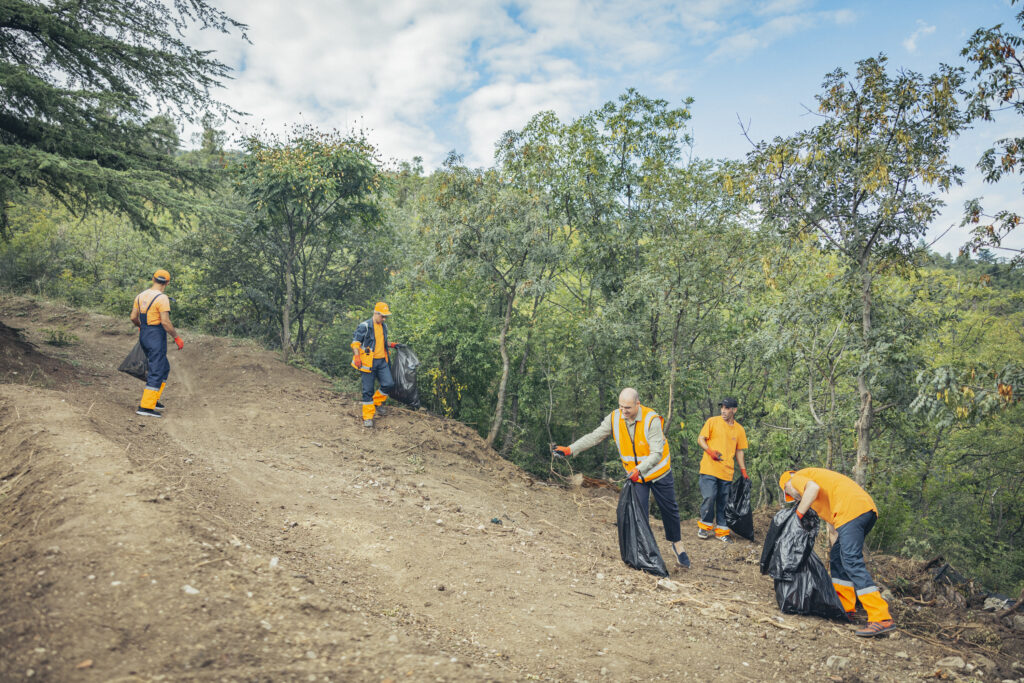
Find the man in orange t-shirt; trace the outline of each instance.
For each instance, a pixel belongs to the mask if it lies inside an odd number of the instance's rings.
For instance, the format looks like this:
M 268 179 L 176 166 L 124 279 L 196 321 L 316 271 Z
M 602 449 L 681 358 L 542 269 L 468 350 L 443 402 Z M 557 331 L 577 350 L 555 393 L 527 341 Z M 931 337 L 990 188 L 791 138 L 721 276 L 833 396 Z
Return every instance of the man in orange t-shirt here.
M 743 478 L 748 478 L 745 467 L 744 452 L 748 445 L 744 429 L 734 418 L 739 404 L 735 398 L 727 397 L 719 403 L 721 414 L 710 418 L 706 421 L 698 437 L 698 443 L 704 452 L 700 465 L 699 486 L 703 500 L 700 509 L 700 518 L 698 522 L 698 537 L 702 539 L 710 538 L 712 533 L 722 541 L 731 542 L 730 530 L 725 519 L 725 513 L 734 473 L 734 460 L 739 464 Z
M 779 482 L 786 501 L 799 500 L 795 514 L 802 520 L 808 509 L 814 509 L 836 535 L 830 553 L 830 571 L 833 585 L 851 621 L 856 616 L 856 603 L 859 598 L 868 615 L 868 623 L 865 628 L 856 632 L 856 636 L 867 637 L 877 636 L 895 629 L 888 607 L 866 566 L 863 555 L 864 539 L 877 520 L 877 507 L 868 493 L 848 476 L 823 468 L 807 468 L 796 471 L 783 472 Z
M 183 350 L 183 342 L 170 320 L 170 300 L 165 291 L 171 277 L 166 270 L 160 269 L 155 272 L 152 279 L 152 286 L 138 295 L 134 301 L 130 319 L 139 329 L 139 342 L 147 357 L 147 373 L 146 384 L 136 414 L 149 417 L 162 418 L 163 405 L 159 400 L 166 385 L 170 367 L 167 357 L 167 335 L 171 335 L 179 350 Z

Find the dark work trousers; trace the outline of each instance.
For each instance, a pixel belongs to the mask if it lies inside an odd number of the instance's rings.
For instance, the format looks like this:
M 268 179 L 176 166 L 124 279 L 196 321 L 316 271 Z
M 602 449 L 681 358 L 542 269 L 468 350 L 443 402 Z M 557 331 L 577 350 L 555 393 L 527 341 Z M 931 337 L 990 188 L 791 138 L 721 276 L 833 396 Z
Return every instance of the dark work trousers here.
M 700 508 L 700 520 L 709 527 L 714 527 L 728 531 L 728 525 L 725 518 L 725 510 L 727 506 L 731 485 L 730 481 L 723 480 L 711 475 L 701 474 L 699 478 L 699 489 L 703 498 Z
M 383 358 L 378 358 L 372 360 L 371 371 L 362 373 L 362 399 L 364 404 L 373 403 L 374 389 L 375 378 L 379 384 L 381 392 L 389 396 L 394 388 L 394 382 L 388 361 Z
M 162 325 L 150 325 L 146 323 L 148 311 L 140 314 L 140 322 L 139 343 L 147 355 L 148 371 L 146 382 L 146 388 L 155 391 L 159 391 L 163 382 L 167 380 L 170 368 L 167 356 L 167 333 Z
M 875 589 L 875 583 L 866 566 L 863 555 L 863 547 L 866 535 L 873 527 L 877 519 L 875 511 L 869 511 L 840 526 L 837 530 L 838 538 L 830 551 L 830 571 L 833 582 L 851 582 L 858 595 L 869 591 L 864 589 Z
M 641 506 L 645 518 L 649 513 L 649 500 L 652 493 L 662 514 L 665 536 L 668 541 L 674 543 L 681 540 L 679 511 L 674 488 L 674 480 L 671 470 L 657 480 L 649 483 L 637 482 L 634 487 L 634 494 Z

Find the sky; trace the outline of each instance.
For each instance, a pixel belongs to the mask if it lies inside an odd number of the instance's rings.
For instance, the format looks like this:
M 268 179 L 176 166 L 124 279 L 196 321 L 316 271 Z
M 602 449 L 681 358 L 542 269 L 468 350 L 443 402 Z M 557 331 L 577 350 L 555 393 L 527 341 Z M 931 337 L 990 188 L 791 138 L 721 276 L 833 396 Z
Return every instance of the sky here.
M 752 148 L 739 126 L 741 120 L 754 142 L 813 128 L 815 100 L 825 74 L 839 67 L 851 72 L 857 60 L 885 53 L 891 67 L 932 74 L 940 63 L 963 64 L 960 51 L 974 29 L 1002 23 L 1013 29 L 1016 8 L 1006 0 L 862 0 L 843 2 L 824 0 L 526 0 L 511 2 L 499 0 L 213 0 L 232 17 L 248 25 L 246 43 L 236 34 L 194 33 L 190 40 L 235 71 L 215 97 L 248 114 L 233 133 L 256 130 L 284 133 L 293 122 L 340 130 L 365 129 L 385 158 L 402 161 L 419 156 L 431 171 L 454 149 L 472 166 L 490 166 L 495 144 L 505 130 L 522 128 L 536 112 L 552 109 L 564 122 L 591 111 L 631 88 L 676 105 L 693 96 L 689 131 L 694 139 L 693 155 L 705 158 L 741 158 Z M 999 138 L 1019 133 L 1024 121 L 1009 113 L 962 135 L 953 145 L 951 160 L 965 168 L 964 184 L 945 196 L 947 208 L 929 230 L 936 252 L 955 254 L 967 237 L 958 225 L 965 199 L 983 197 L 986 208 L 1024 211 L 1020 177 L 994 185 L 984 185 L 975 165 L 981 153 Z M 1023 229 L 1007 245 L 1024 249 Z

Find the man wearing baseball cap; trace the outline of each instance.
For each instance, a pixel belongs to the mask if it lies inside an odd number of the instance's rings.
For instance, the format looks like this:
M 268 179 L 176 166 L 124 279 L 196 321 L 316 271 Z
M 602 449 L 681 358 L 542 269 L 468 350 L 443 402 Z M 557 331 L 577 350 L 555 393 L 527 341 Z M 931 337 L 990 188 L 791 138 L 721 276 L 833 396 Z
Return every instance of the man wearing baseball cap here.
M 866 566 L 863 555 L 864 539 L 877 520 L 877 508 L 869 494 L 848 476 L 822 468 L 806 468 L 796 471 L 783 472 L 779 481 L 786 502 L 799 500 L 795 513 L 801 520 L 808 510 L 813 508 L 834 535 L 830 556 L 830 571 L 833 585 L 848 616 L 854 621 L 856 614 L 856 603 L 858 598 L 867 613 L 868 622 L 865 628 L 856 632 L 856 636 L 871 637 L 886 633 L 896 628 L 888 607 Z
M 749 479 L 745 467 L 744 452 L 748 445 L 744 429 L 734 418 L 739 404 L 735 398 L 727 397 L 720 401 L 720 416 L 712 416 L 704 424 L 697 440 L 704 453 L 700 463 L 699 488 L 703 499 L 700 509 L 700 518 L 698 522 L 698 537 L 702 539 L 710 538 L 713 532 L 715 537 L 725 542 L 731 542 L 730 530 L 724 517 L 734 473 L 734 460 L 739 464 L 742 476 Z
M 375 415 L 384 416 L 383 404 L 393 388 L 394 382 L 390 368 L 389 349 L 394 348 L 397 343 L 389 342 L 386 319 L 391 313 L 388 304 L 384 302 L 378 302 L 375 306 L 372 316 L 358 325 L 351 343 L 353 355 L 352 365 L 362 373 L 362 414 L 364 427 L 372 428 Z M 379 385 L 380 389 L 374 392 L 375 378 Z
M 164 292 L 171 278 L 166 270 L 160 269 L 154 273 L 151 287 L 138 295 L 134 301 L 130 319 L 139 329 L 139 342 L 147 356 L 148 371 L 143 395 L 136 413 L 143 416 L 161 418 L 164 407 L 159 400 L 165 387 L 170 367 L 167 358 L 167 334 L 171 335 L 179 350 L 183 350 L 183 341 L 176 331 L 170 320 L 170 300 Z

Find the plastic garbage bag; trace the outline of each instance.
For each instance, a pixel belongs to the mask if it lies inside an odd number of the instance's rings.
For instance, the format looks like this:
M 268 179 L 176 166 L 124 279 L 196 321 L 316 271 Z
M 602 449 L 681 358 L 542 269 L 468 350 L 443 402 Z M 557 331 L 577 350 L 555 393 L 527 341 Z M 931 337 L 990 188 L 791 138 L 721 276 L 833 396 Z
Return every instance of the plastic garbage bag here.
M 637 491 L 635 482 L 627 480 L 621 491 L 617 511 L 617 522 L 620 553 L 623 562 L 636 569 L 658 576 L 667 577 L 668 573 L 650 526 L 649 520 L 637 498 Z M 650 495 L 646 489 L 641 489 L 642 495 Z
M 420 400 L 416 383 L 416 374 L 420 361 L 410 347 L 404 344 L 398 344 L 391 352 L 390 364 L 395 386 L 389 396 L 415 409 L 420 408 Z
M 145 382 L 148 372 L 148 363 L 147 356 L 139 341 L 136 344 L 119 366 L 118 370 L 141 380 Z
M 749 540 L 754 541 L 753 518 L 750 501 L 752 484 L 749 479 L 741 477 L 732 482 L 725 512 L 725 518 L 728 526 L 732 531 Z
M 790 614 L 812 615 L 833 619 L 846 619 L 846 614 L 832 584 L 824 565 L 813 549 L 819 526 L 819 518 L 813 510 L 809 510 L 802 521 L 796 517 L 794 506 L 783 510 L 776 514 L 766 536 L 760 564 L 761 573 L 770 575 L 775 581 L 774 587 L 778 606 L 783 613 Z

